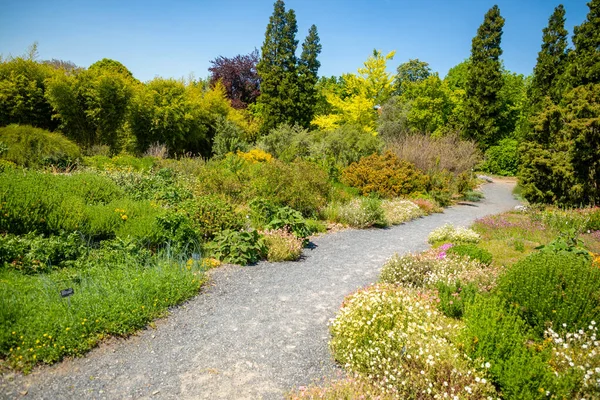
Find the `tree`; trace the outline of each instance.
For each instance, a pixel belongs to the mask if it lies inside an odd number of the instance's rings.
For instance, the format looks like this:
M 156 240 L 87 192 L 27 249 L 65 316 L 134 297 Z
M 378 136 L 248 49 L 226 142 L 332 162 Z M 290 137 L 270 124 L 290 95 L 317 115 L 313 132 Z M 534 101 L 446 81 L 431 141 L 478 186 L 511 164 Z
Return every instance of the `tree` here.
M 585 21 L 580 25 L 575 27 L 573 37 L 574 49 L 570 65 L 571 87 L 576 87 L 582 85 L 600 83 L 600 0 L 591 0 L 588 4 L 589 12 Z
M 120 74 L 129 79 L 133 81 L 137 81 L 133 76 L 131 72 L 126 66 L 119 62 L 115 60 L 105 58 L 92 64 L 88 69 L 90 71 L 111 71 Z
M 560 82 L 567 65 L 567 49 L 568 45 L 567 40 L 567 31 L 564 27 L 565 23 L 565 9 L 561 3 L 554 11 L 549 20 L 548 26 L 543 29 L 543 40 L 540 52 L 538 54 L 537 63 L 534 69 L 532 83 L 529 89 L 529 97 L 532 103 L 538 103 L 542 97 L 549 96 L 554 103 L 559 103 L 562 93 L 562 88 Z
M 264 42 L 261 51 L 261 58 L 257 66 L 258 74 L 261 80 L 261 93 L 257 100 L 257 105 L 263 119 L 263 124 L 261 131 L 265 133 L 282 123 L 294 124 L 296 120 L 296 109 L 299 96 L 297 69 L 297 60 L 295 55 L 298 42 L 295 38 L 297 27 L 295 12 L 291 9 L 286 12 L 283 0 L 277 0 L 274 5 L 274 11 L 267 26 Z
M 299 95 L 297 123 L 303 127 L 308 128 L 314 116 L 317 103 L 317 90 L 316 85 L 318 81 L 318 71 L 320 64 L 318 57 L 321 51 L 322 47 L 319 42 L 319 38 L 316 26 L 312 25 L 309 30 L 309 33 L 302 46 L 303 50 L 298 65 L 298 73 Z
M 133 93 L 133 82 L 128 75 L 110 68 L 95 68 L 81 71 L 71 75 L 57 74 L 46 81 L 47 87 L 46 96 L 54 111 L 54 116 L 60 120 L 60 127 L 68 137 L 85 147 L 90 147 L 97 144 L 108 145 L 113 152 L 118 150 L 118 142 Z
M 393 58 L 395 51 L 384 56 L 379 50 L 374 50 L 372 55 L 364 62 L 364 67 L 358 69 L 358 74 L 346 74 L 342 76 L 344 85 L 343 90 L 336 89 L 335 85 L 325 88 L 324 94 L 333 111 L 326 115 L 318 115 L 311 123 L 324 131 L 332 131 L 345 124 L 355 125 L 365 131 L 376 134 L 377 112 L 375 106 L 383 104 L 392 96 L 393 88 L 393 76 L 386 71 L 386 63 Z
M 466 95 L 464 111 L 465 118 L 464 125 L 464 136 L 477 141 L 481 148 L 486 149 L 497 142 L 507 132 L 501 132 L 497 122 L 501 109 L 501 104 L 499 100 L 499 93 L 503 87 L 502 67 L 500 59 L 502 52 L 500 45 L 504 20 L 501 16 L 499 8 L 496 4 L 486 13 L 483 24 L 479 28 L 472 42 L 471 63 L 469 67 L 466 85 Z
M 456 90 L 458 89 L 465 90 L 467 85 L 469 67 L 470 65 L 470 59 L 466 59 L 449 70 L 444 79 L 447 83 L 449 88 L 452 90 Z
M 213 86 L 219 81 L 223 84 L 228 98 L 230 99 L 232 107 L 239 109 L 245 109 L 250 104 L 255 103 L 260 93 L 260 82 L 257 70 L 257 65 L 259 58 L 258 50 L 256 50 L 246 55 L 237 55 L 232 58 L 228 58 L 220 56 L 210 62 L 212 66 L 208 69 L 211 73 L 210 81 L 210 85 Z
M 402 94 L 406 89 L 407 85 L 421 81 L 427 78 L 431 75 L 431 69 L 428 63 L 415 59 L 410 59 L 408 62 L 400 64 L 397 69 L 397 73 L 395 82 L 396 94 Z

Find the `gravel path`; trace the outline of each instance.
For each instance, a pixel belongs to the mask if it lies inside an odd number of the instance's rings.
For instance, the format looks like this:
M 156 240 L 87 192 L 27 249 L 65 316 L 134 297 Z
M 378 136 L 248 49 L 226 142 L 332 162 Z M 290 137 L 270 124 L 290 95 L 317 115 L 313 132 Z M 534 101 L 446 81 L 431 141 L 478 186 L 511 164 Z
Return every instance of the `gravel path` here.
M 467 226 L 478 217 L 511 209 L 518 204 L 511 194 L 514 183 L 496 182 L 482 187 L 487 198 L 473 206 L 461 205 L 447 209 L 444 214 L 437 214 L 388 229 L 374 230 L 347 230 L 314 238 L 315 249 L 305 250 L 305 258 L 299 262 L 276 263 L 262 262 L 255 266 L 243 267 L 229 266 L 213 270 L 211 282 L 202 293 L 184 305 L 173 310 L 169 317 L 157 322 L 156 329 L 147 329 L 128 339 L 114 339 L 92 351 L 84 358 L 68 360 L 54 366 L 40 368 L 29 375 L 11 374 L 0 377 L 0 398 L 71 399 L 75 398 L 96 399 L 153 398 L 162 399 L 281 399 L 288 390 L 336 373 L 336 367 L 328 350 L 328 320 L 333 317 L 347 294 L 376 280 L 381 266 L 394 252 L 404 253 L 425 250 L 428 232 L 445 223 Z

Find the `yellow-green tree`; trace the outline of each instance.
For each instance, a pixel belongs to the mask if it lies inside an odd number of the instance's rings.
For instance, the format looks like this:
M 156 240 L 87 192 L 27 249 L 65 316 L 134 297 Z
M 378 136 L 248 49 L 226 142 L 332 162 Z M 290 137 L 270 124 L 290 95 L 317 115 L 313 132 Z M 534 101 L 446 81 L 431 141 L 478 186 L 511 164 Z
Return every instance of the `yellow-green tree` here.
M 342 94 L 331 91 L 326 87 L 323 94 L 332 108 L 332 112 L 325 115 L 319 115 L 313 119 L 312 124 L 323 130 L 329 131 L 346 124 L 355 125 L 370 133 L 376 134 L 377 105 L 381 105 L 391 97 L 394 90 L 394 76 L 386 71 L 387 62 L 393 58 L 395 50 L 385 55 L 380 51 L 374 50 L 373 55 L 366 60 L 363 68 L 359 68 L 357 74 L 345 74 L 342 78 L 345 87 Z

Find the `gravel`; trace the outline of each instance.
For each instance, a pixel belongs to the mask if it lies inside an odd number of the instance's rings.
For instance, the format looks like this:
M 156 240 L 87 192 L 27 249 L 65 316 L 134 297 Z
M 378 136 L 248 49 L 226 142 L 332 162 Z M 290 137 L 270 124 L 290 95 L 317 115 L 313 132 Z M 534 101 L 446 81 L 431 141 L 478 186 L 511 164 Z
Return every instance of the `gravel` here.
M 496 182 L 484 186 L 485 199 L 479 203 L 458 205 L 443 212 L 388 229 L 346 230 L 313 238 L 314 247 L 304 250 L 303 259 L 297 262 L 271 263 L 264 262 L 248 267 L 226 266 L 212 271 L 210 281 L 200 295 L 173 310 L 167 318 L 157 321 L 155 329 L 149 328 L 127 339 L 111 339 L 82 358 L 66 360 L 53 366 L 40 367 L 28 376 L 10 373 L 0 376 L 0 398 L 70 399 L 75 398 L 98 399 L 152 398 L 161 399 L 280 399 L 290 390 L 340 373 L 328 349 L 328 322 L 335 314 L 345 296 L 357 289 L 376 281 L 382 264 L 395 253 L 417 252 L 427 248 L 426 237 L 433 229 L 446 223 L 467 226 L 479 217 L 513 209 L 518 203 L 511 194 L 514 182 Z

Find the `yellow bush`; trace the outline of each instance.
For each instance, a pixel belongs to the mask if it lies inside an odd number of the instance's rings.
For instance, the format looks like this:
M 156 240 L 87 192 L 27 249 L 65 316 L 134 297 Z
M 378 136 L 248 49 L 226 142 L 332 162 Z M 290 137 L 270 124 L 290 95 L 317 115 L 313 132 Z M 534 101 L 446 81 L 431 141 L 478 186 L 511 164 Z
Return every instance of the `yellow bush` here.
M 274 159 L 272 155 L 260 149 L 253 149 L 248 152 L 242 152 L 238 150 L 236 154 L 239 157 L 251 163 L 270 162 Z

